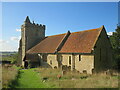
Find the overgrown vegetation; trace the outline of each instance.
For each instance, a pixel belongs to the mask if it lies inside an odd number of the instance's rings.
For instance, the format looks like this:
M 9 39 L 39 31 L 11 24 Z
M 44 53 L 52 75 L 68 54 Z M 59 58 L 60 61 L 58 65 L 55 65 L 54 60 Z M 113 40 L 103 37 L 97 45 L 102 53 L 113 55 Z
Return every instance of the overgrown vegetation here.
M 120 71 L 120 26 L 117 26 L 117 30 L 116 28 L 115 33 L 114 31 L 112 36 L 110 36 L 110 40 L 113 48 L 114 58 L 115 62 L 116 62 L 114 66 L 115 69 L 119 69 L 117 70 Z
M 77 72 L 72 72 L 70 71 L 64 72 L 64 76 L 61 70 L 59 69 L 42 68 L 38 68 L 38 69 L 33 70 L 38 73 L 41 78 L 41 80 L 42 82 L 47 84 L 51 86 L 49 87 L 56 88 L 117 88 L 118 86 L 118 77 L 117 75 L 115 76 L 108 75 L 104 74 L 100 73 L 102 74 L 87 75 L 89 74 L 80 74 Z
M 13 67 L 8 67 L 10 68 L 5 67 L 4 66 L 2 71 L 3 77 L 2 76 L 3 83 L 2 81 L 3 88 L 118 88 L 118 78 L 117 74 L 114 74 L 114 76 L 102 74 L 95 74 L 91 75 L 85 74 L 81 74 L 77 72 L 73 72 L 69 71 L 64 72 L 63 73 L 61 69 L 41 68 L 25 69 L 19 69 L 19 73 L 18 70 L 15 66 Z
M 0 90 L 2 86 L 2 66 L 0 64 Z
M 16 78 L 16 77 L 18 74 L 18 69 L 14 66 L 11 67 L 7 66 L 2 66 L 2 87 L 5 88 L 10 88 L 10 87 L 12 83 Z

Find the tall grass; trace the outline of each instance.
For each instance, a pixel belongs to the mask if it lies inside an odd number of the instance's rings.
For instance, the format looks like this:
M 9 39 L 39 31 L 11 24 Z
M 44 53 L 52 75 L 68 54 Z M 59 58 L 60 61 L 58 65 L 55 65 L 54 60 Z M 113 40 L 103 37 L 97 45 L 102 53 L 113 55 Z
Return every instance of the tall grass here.
M 40 79 L 47 78 L 46 82 L 42 82 L 50 85 L 52 86 L 50 87 L 63 88 L 118 88 L 118 76 L 114 76 L 103 74 L 99 74 L 101 73 L 97 74 L 90 75 L 86 74 L 81 74 L 77 72 L 73 72 L 69 71 L 65 72 L 64 76 L 62 73 L 62 70 L 61 69 L 57 69 L 43 68 L 37 68 L 39 69 L 34 70 L 40 74 L 38 75 L 42 78 Z M 60 75 L 61 77 L 60 79 L 56 76 Z
M 18 73 L 18 68 L 17 70 L 14 66 L 10 67 L 2 66 L 2 87 L 5 88 L 9 88 L 9 84 L 15 79 Z
M 2 65 L 0 63 L 0 89 L 2 89 Z

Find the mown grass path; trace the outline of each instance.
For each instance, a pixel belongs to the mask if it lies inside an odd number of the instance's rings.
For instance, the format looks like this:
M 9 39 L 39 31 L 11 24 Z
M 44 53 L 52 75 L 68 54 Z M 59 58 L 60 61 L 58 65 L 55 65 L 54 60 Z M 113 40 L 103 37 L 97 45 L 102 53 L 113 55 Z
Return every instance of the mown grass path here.
M 18 88 L 47 88 L 48 86 L 44 83 L 41 81 L 40 77 L 37 72 L 34 71 L 34 69 L 27 69 L 25 70 L 20 70 L 20 75 L 18 79 L 18 86 L 15 87 Z

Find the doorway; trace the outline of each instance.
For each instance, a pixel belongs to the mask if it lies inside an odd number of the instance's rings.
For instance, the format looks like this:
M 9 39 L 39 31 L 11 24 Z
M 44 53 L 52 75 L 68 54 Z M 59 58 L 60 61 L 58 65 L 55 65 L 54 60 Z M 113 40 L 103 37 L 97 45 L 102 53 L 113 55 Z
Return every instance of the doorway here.
M 28 61 L 24 61 L 24 68 L 27 69 L 28 67 Z

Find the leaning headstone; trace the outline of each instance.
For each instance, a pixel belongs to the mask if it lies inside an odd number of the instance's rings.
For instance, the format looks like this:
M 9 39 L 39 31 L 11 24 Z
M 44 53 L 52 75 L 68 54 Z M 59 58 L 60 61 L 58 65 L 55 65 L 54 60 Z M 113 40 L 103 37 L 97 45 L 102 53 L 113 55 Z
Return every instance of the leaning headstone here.
M 64 69 L 62 72 L 62 75 L 65 75 L 66 73 L 66 71 Z

